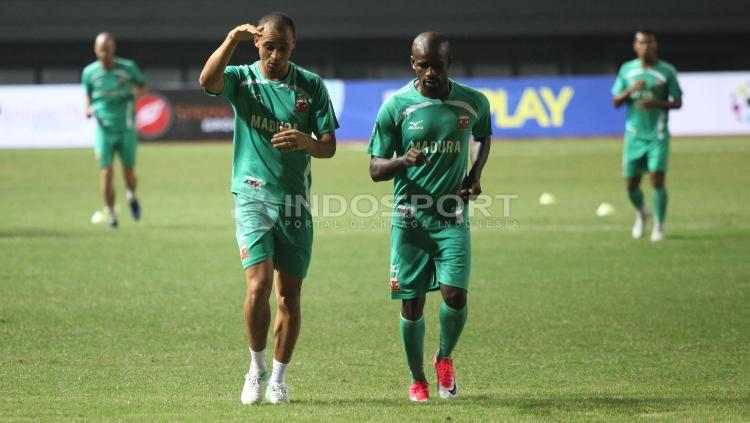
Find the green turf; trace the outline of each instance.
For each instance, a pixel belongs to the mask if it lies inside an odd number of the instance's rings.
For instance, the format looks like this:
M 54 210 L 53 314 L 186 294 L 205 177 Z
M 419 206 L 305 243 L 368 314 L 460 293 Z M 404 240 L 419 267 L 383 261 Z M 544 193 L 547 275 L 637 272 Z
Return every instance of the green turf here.
M 668 240 L 658 245 L 630 239 L 631 213 L 619 174 L 620 143 L 613 141 L 495 143 L 482 183 L 486 193 L 519 195 L 506 218 L 498 204 L 472 233 L 474 262 L 467 327 L 455 353 L 460 399 L 412 405 L 406 398 L 408 376 L 398 334 L 398 303 L 388 300 L 388 230 L 378 228 L 378 220 L 354 218 L 351 214 L 317 222 L 313 260 L 303 293 L 303 329 L 288 377 L 295 403 L 288 407 L 240 405 L 239 394 L 247 360 L 241 313 L 244 284 L 234 237 L 228 181 L 231 151 L 229 145 L 147 145 L 138 153 L 144 221 L 134 224 L 121 203 L 121 227 L 114 232 L 88 222 L 100 203 L 92 153 L 87 150 L 0 151 L 0 421 L 301 421 L 532 421 L 541 420 L 746 421 L 750 419 L 750 175 L 750 140 L 692 140 L 673 141 L 669 178 Z M 389 192 L 391 183 L 371 183 L 362 144 L 341 145 L 335 159 L 313 162 L 313 191 L 347 195 Z M 426 314 L 428 355 L 437 346 L 437 297 L 429 296 Z M 604 200 L 614 205 L 617 214 L 601 219 L 593 213 Z M 536 201 L 545 190 L 558 198 L 557 206 L 541 207 Z M 118 200 L 124 197 L 118 175 Z

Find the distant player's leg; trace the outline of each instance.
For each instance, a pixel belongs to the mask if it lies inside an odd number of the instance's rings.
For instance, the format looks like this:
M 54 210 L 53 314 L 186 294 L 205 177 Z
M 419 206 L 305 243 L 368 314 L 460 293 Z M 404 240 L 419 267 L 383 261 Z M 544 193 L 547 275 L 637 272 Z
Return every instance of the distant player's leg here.
M 108 224 L 110 228 L 116 228 L 118 224 L 115 209 L 115 194 L 113 184 L 113 170 L 111 165 L 100 169 L 100 189 L 104 200 L 108 218 Z
M 100 174 L 100 191 L 104 201 L 108 219 L 108 224 L 110 228 L 117 228 L 117 217 L 115 211 L 115 194 L 113 184 L 113 171 L 112 166 L 114 157 L 116 138 L 113 134 L 97 126 L 95 141 L 95 155 Z
M 623 153 L 623 176 L 625 177 L 626 187 L 629 200 L 636 210 L 636 214 L 635 221 L 632 228 L 632 238 L 637 239 L 642 237 L 647 220 L 649 216 L 649 212 L 644 203 L 644 196 L 640 186 L 641 176 L 647 168 L 647 161 L 644 143 L 627 135 L 624 140 Z
M 663 240 L 665 235 L 664 225 L 666 214 L 668 198 L 665 186 L 665 176 L 667 169 L 670 144 L 669 138 L 664 139 L 654 143 L 652 148 L 649 153 L 648 168 L 651 178 L 651 182 L 653 190 L 652 197 L 654 212 L 654 223 L 650 240 L 656 242 Z
M 402 300 L 401 316 L 400 323 L 400 332 L 412 381 L 409 391 L 409 398 L 413 401 L 425 401 L 429 399 L 429 392 L 423 365 L 424 349 L 425 325 L 423 311 L 426 297 L 424 294 L 418 298 Z
M 628 196 L 636 211 L 636 215 L 632 230 L 632 238 L 637 239 L 642 238 L 647 221 L 650 214 L 644 204 L 644 195 L 640 187 L 641 177 L 640 175 L 633 177 L 628 177 L 625 179 Z
M 651 175 L 651 181 L 653 189 L 652 198 L 653 196 L 654 218 L 654 223 L 650 240 L 656 242 L 664 240 L 664 223 L 666 215 L 668 198 L 665 186 L 665 172 L 653 172 Z
M 137 142 L 137 135 L 135 129 L 130 129 L 125 131 L 121 153 L 121 157 L 123 165 L 123 171 L 125 182 L 127 188 L 126 195 L 132 215 L 135 220 L 139 220 L 141 216 L 141 208 L 138 200 L 136 196 L 137 178 L 135 173 L 135 169 Z
M 467 291 L 469 282 L 471 259 L 470 233 L 468 226 L 445 227 L 432 235 L 437 241 L 439 252 L 435 259 L 437 272 L 437 277 L 440 282 L 440 290 L 443 301 L 439 310 L 440 328 L 440 341 L 439 348 L 434 357 L 433 364 L 436 370 L 438 382 L 438 393 L 442 399 L 455 398 L 457 394 L 457 386 L 453 362 L 451 355 L 458 342 L 466 322 L 468 313 L 467 298 Z

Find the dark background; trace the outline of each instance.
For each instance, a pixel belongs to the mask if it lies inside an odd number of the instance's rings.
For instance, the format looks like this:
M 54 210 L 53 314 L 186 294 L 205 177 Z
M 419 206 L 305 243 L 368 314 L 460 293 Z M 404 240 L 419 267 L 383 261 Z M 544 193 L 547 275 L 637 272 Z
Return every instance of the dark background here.
M 412 74 L 408 64 L 411 39 L 422 30 L 438 30 L 451 37 L 455 59 L 452 76 L 516 76 L 592 74 L 614 74 L 621 63 L 633 57 L 631 44 L 633 29 L 647 26 L 657 32 L 663 58 L 673 63 L 680 71 L 750 70 L 750 1 L 714 1 L 678 0 L 613 2 L 576 0 L 470 1 L 413 2 L 385 0 L 365 2 L 349 1 L 188 1 L 0 0 L 0 83 L 43 83 L 78 82 L 82 67 L 93 60 L 92 43 L 97 32 L 108 30 L 118 39 L 118 55 L 136 60 L 152 84 L 166 86 L 194 86 L 202 65 L 232 27 L 245 22 L 255 23 L 262 14 L 277 10 L 287 13 L 296 21 L 298 42 L 293 61 L 328 78 L 404 78 Z M 258 56 L 250 42 L 237 49 L 232 63 L 250 62 Z

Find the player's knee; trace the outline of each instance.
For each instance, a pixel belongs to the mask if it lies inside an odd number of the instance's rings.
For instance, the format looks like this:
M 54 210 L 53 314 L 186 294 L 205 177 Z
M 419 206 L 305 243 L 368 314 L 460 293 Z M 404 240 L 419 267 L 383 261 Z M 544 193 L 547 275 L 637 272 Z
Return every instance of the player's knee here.
M 299 311 L 300 307 L 300 298 L 299 291 L 295 292 L 288 292 L 286 293 L 282 292 L 277 298 L 277 306 L 281 311 L 290 313 L 294 313 Z
M 450 307 L 454 309 L 459 310 L 465 307 L 467 300 L 466 290 L 458 288 L 451 287 L 442 290 L 443 298 L 445 303 Z
M 402 300 L 401 314 L 403 318 L 407 320 L 414 321 L 418 320 L 422 317 L 423 313 L 424 304 L 424 300 L 420 298 L 415 299 Z
M 253 303 L 266 301 L 270 298 L 271 288 L 270 284 L 265 284 L 260 281 L 252 281 L 248 286 L 246 296 L 247 294 L 247 300 L 249 303 Z

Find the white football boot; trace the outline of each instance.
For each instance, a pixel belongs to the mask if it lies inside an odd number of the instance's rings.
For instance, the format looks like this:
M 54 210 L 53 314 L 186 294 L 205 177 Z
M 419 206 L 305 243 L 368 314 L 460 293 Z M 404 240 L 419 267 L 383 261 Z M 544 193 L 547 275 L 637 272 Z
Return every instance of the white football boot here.
M 245 376 L 245 380 L 241 394 L 241 402 L 246 405 L 250 405 L 260 403 L 263 397 L 263 393 L 268 383 L 269 374 L 267 371 L 260 374 L 252 372 L 248 372 Z
M 283 382 L 279 383 L 269 383 L 266 388 L 265 395 L 266 400 L 273 404 L 286 404 L 290 403 L 289 392 L 288 386 Z
M 640 239 L 644 234 L 646 224 L 650 216 L 649 210 L 644 207 L 641 211 L 637 211 L 635 221 L 632 228 L 632 237 L 635 239 Z

